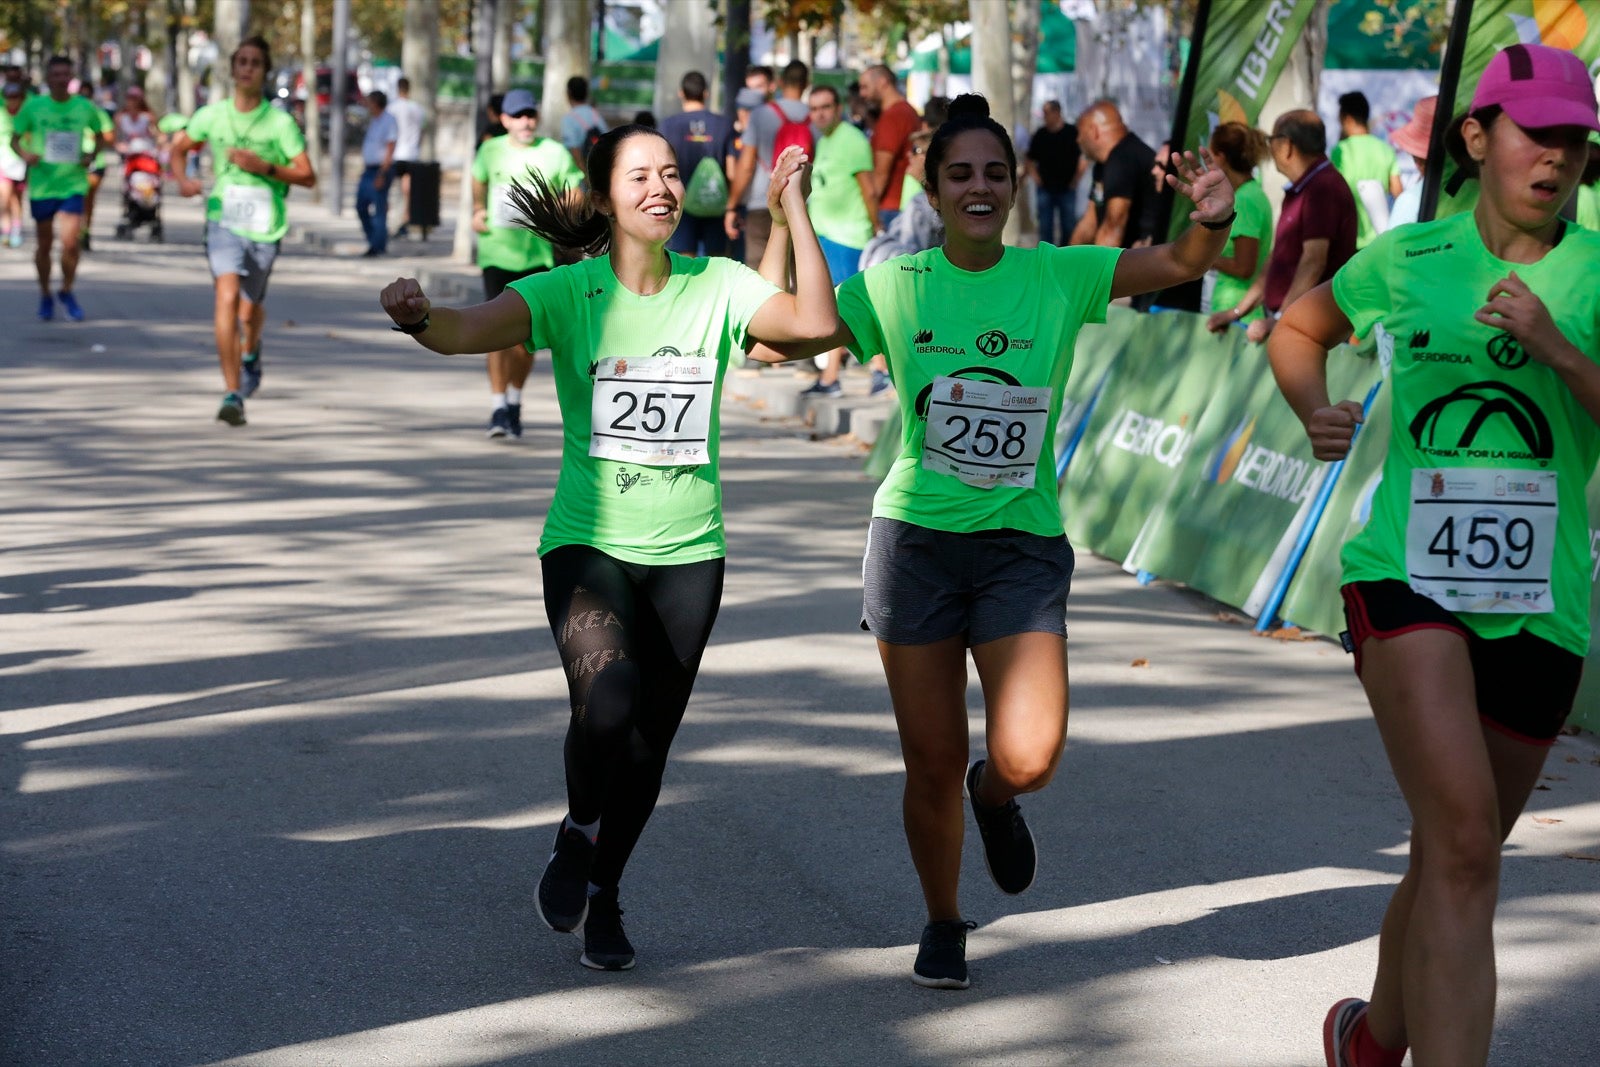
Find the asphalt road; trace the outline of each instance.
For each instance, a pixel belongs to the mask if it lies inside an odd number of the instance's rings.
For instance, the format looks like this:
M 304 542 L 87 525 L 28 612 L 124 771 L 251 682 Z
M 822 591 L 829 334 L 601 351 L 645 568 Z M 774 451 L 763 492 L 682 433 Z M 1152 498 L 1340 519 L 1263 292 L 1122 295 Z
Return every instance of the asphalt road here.
M 1264 641 L 1180 589 L 1140 586 L 1113 565 L 1083 556 L 1071 603 L 1072 735 L 1057 781 L 1024 805 L 1043 849 L 1039 882 L 1020 899 L 993 889 L 969 834 L 965 893 L 974 983 L 969 992 L 923 991 L 907 979 L 923 916 L 898 820 L 900 762 L 872 642 L 858 630 L 859 560 L 872 491 L 855 450 L 731 404 L 725 411 L 724 469 L 730 548 L 727 596 L 659 806 L 622 888 L 638 969 L 604 976 L 578 966 L 579 941 L 542 928 L 531 896 L 561 804 L 565 689 L 543 617 L 534 545 L 556 476 L 560 439 L 547 370 L 535 372 L 521 444 L 487 443 L 482 361 L 436 357 L 388 330 L 374 299 L 381 282 L 427 260 L 356 261 L 347 242 L 287 249 L 271 285 L 266 382 L 242 430 L 212 421 L 221 390 L 210 345 L 210 293 L 194 206 L 168 204 L 170 245 L 115 245 L 109 197 L 78 288 L 89 322 L 36 322 L 29 250 L 0 250 L 0 1063 L 13 1064 L 467 1065 L 528 1063 L 1317 1064 L 1325 1008 L 1368 987 L 1380 914 L 1403 864 L 1407 822 L 1347 658 L 1329 643 Z M 1587 738 L 1563 738 L 1506 855 L 1499 935 L 1502 1000 L 1493 1062 L 1531 1066 L 1586 1062 L 1600 1046 L 1600 864 L 1565 854 L 1600 855 L 1600 750 Z M 320 224 L 326 236 L 349 239 L 349 221 Z

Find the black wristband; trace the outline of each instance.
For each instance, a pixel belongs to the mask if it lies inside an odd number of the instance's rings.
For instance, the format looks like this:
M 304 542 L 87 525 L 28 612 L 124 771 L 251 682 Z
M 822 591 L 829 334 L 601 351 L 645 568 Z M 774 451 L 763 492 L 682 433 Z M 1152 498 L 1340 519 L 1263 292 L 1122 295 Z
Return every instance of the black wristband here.
M 1199 221 L 1199 225 L 1211 231 L 1223 231 L 1229 229 L 1237 217 L 1236 207 L 1227 218 L 1214 222 Z
M 392 326 L 391 329 L 398 332 L 409 335 L 416 335 L 425 331 L 430 326 L 430 316 L 425 314 L 424 318 L 418 322 L 410 324 L 397 324 Z

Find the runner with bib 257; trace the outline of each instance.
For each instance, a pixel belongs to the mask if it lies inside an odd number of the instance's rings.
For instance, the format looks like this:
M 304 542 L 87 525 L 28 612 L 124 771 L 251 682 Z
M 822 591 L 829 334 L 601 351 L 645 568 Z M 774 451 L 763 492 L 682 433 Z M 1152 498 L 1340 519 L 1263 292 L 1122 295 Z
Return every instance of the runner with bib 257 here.
M 1325 368 L 1329 348 L 1379 327 L 1392 413 L 1388 450 L 1369 521 L 1342 552 L 1348 643 L 1412 821 L 1409 865 L 1383 920 L 1371 1003 L 1353 997 L 1335 1003 L 1324 1023 L 1325 1056 L 1330 1067 L 1399 1066 L 1409 1045 L 1417 1067 L 1484 1064 L 1489 1056 L 1496 986 L 1492 933 L 1501 850 L 1571 709 L 1589 641 L 1590 563 L 1586 486 L 1600 456 L 1600 236 L 1567 224 L 1559 215 L 1582 175 L 1589 131 L 1600 130 L 1592 81 L 1581 59 L 1542 45 L 1514 45 L 1493 56 L 1466 111 L 1452 126 L 1445 146 L 1480 192 L 1474 211 L 1386 232 L 1287 310 L 1267 349 L 1280 388 L 1305 425 L 1318 459 L 1345 457 L 1361 418 L 1361 405 L 1328 397 Z
M 602 134 L 587 157 L 588 196 L 578 201 L 536 172 L 510 181 L 510 196 L 524 225 L 558 247 L 587 250 L 595 257 L 512 281 L 493 301 L 461 309 L 433 308 L 415 279 L 400 279 L 383 290 L 381 304 L 400 329 L 437 353 L 464 354 L 511 348 L 549 348 L 564 430 L 560 472 L 539 545 L 547 615 L 568 680 L 572 714 L 565 746 L 568 813 L 556 828 L 554 849 L 537 889 L 538 914 L 555 931 L 584 931 L 583 966 L 620 971 L 634 966 L 634 950 L 623 929 L 618 896 L 623 870 L 656 804 L 671 742 L 681 722 L 720 603 L 725 554 L 719 473 L 719 399 L 726 370 L 749 342 L 803 342 L 833 334 L 838 320 L 825 260 L 807 218 L 802 183 L 805 155 L 793 148 L 778 158 L 767 196 L 777 240 L 762 261 L 763 275 L 783 277 L 793 227 L 796 292 L 787 294 L 741 263 L 722 257 L 687 258 L 665 250 L 680 219 L 685 190 L 672 147 L 655 129 L 632 124 Z
M 945 246 L 889 260 L 847 280 L 839 289 L 840 333 L 821 344 L 783 347 L 795 359 L 844 345 L 864 360 L 886 353 L 904 421 L 900 452 L 875 499 L 864 568 L 864 625 L 878 638 L 907 770 L 903 805 L 906 833 L 929 913 L 911 978 L 932 988 L 967 988 L 966 931 L 957 893 L 964 826 L 963 787 L 970 797 L 991 875 L 1003 893 L 1028 889 L 1037 868 L 1034 841 L 1014 798 L 1049 783 L 1064 748 L 1068 711 L 1065 610 L 1074 557 L 1064 535 L 1054 471 L 1054 431 L 1079 329 L 1104 319 L 1108 302 L 1199 278 L 1222 251 L 1234 215 L 1233 188 L 1205 154 L 1181 158 L 1173 187 L 1197 203 L 1192 227 L 1172 244 L 1130 250 L 1096 247 L 1006 248 L 1001 236 L 1017 195 L 1017 164 L 1011 140 L 979 96 L 958 97 L 927 147 L 925 189 L 946 226 Z M 985 693 L 987 755 L 968 766 L 966 692 L 969 647 Z

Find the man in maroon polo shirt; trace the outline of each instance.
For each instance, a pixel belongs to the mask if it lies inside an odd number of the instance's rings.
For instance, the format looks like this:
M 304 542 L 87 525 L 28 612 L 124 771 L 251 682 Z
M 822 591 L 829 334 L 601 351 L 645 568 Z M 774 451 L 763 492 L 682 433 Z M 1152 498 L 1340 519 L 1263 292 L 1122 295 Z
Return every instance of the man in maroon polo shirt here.
M 1358 223 L 1357 208 L 1348 184 L 1332 165 L 1326 153 L 1326 133 L 1321 118 L 1311 110 L 1295 110 L 1278 117 L 1269 141 L 1272 158 L 1279 171 L 1289 178 L 1267 268 L 1238 306 L 1242 316 L 1264 301 L 1267 315 L 1249 325 L 1248 336 L 1253 341 L 1264 341 L 1282 310 L 1304 293 L 1332 277 L 1355 252 Z

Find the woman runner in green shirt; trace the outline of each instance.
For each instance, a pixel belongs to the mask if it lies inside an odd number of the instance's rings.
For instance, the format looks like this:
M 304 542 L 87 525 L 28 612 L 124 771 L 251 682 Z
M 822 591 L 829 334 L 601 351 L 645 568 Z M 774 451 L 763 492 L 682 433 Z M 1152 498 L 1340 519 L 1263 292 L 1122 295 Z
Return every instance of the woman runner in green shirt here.
M 1127 250 L 1099 247 L 1006 247 L 1001 236 L 1017 195 L 1017 165 L 1013 145 L 980 96 L 959 97 L 926 149 L 926 192 L 945 224 L 945 246 L 888 260 L 846 281 L 839 290 L 840 332 L 823 342 L 783 346 L 791 359 L 843 345 L 863 359 L 884 352 L 897 389 L 905 429 L 900 454 L 875 499 L 864 570 L 864 622 L 878 640 L 906 764 L 903 820 L 929 914 L 911 977 L 928 988 L 966 988 L 968 979 L 958 885 L 964 827 L 963 790 L 970 795 L 991 875 L 1003 892 L 1020 893 L 1033 883 L 1035 845 L 1014 798 L 1048 784 L 1065 745 L 1068 707 L 1064 608 L 1074 560 L 1063 531 L 1054 470 L 1053 436 L 1078 332 L 1084 323 L 1103 321 L 1109 301 L 1197 279 L 1217 258 L 1234 217 L 1232 189 L 1220 171 L 1189 153 L 1170 182 L 1199 205 L 1188 217 L 1197 223 L 1172 244 Z M 968 765 L 967 652 L 970 647 L 986 703 L 986 757 Z
M 783 277 L 790 227 L 794 230 L 796 294 L 785 293 L 741 264 L 723 257 L 687 258 L 665 250 L 681 216 L 685 189 L 672 148 L 657 131 L 633 124 L 603 134 L 588 155 L 589 198 L 580 201 L 533 175 L 509 194 L 529 227 L 554 245 L 590 251 L 594 258 L 517 280 L 493 301 L 462 309 L 433 308 L 414 279 L 400 279 L 383 290 L 381 304 L 401 330 L 436 352 L 464 355 L 513 347 L 549 348 L 564 428 L 561 472 L 539 545 L 547 615 L 568 677 L 572 714 L 565 749 L 569 813 L 562 821 L 536 897 L 541 918 L 558 932 L 584 928 L 583 965 L 604 971 L 632 968 L 635 955 L 621 924 L 617 890 L 625 864 L 656 803 L 670 744 L 679 725 L 720 603 L 725 552 L 718 471 L 720 393 L 724 372 L 749 342 L 810 343 L 835 333 L 838 320 L 826 262 L 808 220 L 800 178 L 805 156 L 791 147 L 776 162 L 768 197 L 775 232 L 784 234 L 761 264 L 769 275 Z
M 1329 348 L 1380 326 L 1392 407 L 1391 436 L 1370 519 L 1341 553 L 1349 645 L 1412 821 L 1409 864 L 1383 919 L 1371 1003 L 1351 997 L 1334 1004 L 1323 1025 L 1329 1067 L 1399 1067 L 1409 1042 L 1416 1067 L 1482 1065 L 1489 1056 L 1496 986 L 1492 931 L 1502 843 L 1521 813 L 1574 699 L 1589 639 L 1590 543 L 1585 489 L 1600 456 L 1600 238 L 1558 218 L 1584 170 L 1587 131 L 1600 129 L 1592 83 L 1581 59 L 1557 48 L 1518 44 L 1493 57 L 1446 147 L 1480 188 L 1475 211 L 1388 231 L 1352 258 L 1333 278 L 1292 304 L 1269 340 L 1268 353 L 1281 390 L 1304 423 L 1318 459 L 1345 457 L 1362 414 L 1359 402 L 1331 403 L 1324 373 Z

